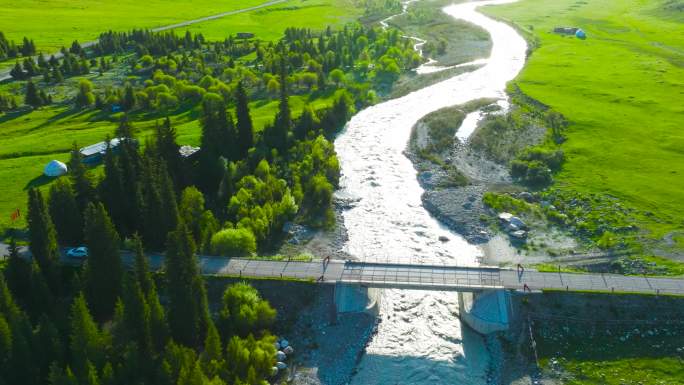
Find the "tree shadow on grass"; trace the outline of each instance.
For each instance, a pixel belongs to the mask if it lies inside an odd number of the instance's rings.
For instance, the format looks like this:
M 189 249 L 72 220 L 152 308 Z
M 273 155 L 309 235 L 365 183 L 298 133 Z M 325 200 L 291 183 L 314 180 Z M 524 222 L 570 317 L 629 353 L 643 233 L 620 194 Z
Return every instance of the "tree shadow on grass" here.
M 42 174 L 39 176 L 35 177 L 28 182 L 24 187 L 23 190 L 26 191 L 32 188 L 35 188 L 40 187 L 49 183 L 55 180 L 60 177 L 52 177 Z
M 73 107 L 61 112 L 53 116 L 52 116 L 42 123 L 33 128 L 32 131 L 38 130 L 51 124 L 55 122 L 63 119 L 68 117 L 73 118 L 85 114 L 91 110 L 85 109 L 80 109 Z
M 24 108 L 19 110 L 7 112 L 5 114 L 1 115 L 0 116 L 0 124 L 14 120 L 19 118 L 32 112 L 33 110 L 29 108 Z

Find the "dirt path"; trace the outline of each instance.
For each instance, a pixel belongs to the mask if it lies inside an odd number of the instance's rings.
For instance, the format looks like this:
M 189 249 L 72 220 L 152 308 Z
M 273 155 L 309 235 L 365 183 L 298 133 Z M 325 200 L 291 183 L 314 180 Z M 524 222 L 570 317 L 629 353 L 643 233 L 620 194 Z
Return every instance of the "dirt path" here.
M 221 13 L 204 17 L 183 22 L 150 29 L 153 32 L 159 32 L 184 27 L 198 23 L 209 21 L 237 14 L 248 12 L 267 7 L 281 3 L 287 2 L 289 0 L 272 0 L 255 6 Z M 11 79 L 10 73 L 11 68 L 0 71 L 0 83 Z M 86 42 L 81 44 L 82 48 L 87 48 L 91 47 L 97 43 L 98 40 Z M 57 52 L 50 54 L 58 59 L 63 56 L 61 52 Z M 32 58 L 36 59 L 37 55 Z M 48 57 L 51 55 L 46 55 Z

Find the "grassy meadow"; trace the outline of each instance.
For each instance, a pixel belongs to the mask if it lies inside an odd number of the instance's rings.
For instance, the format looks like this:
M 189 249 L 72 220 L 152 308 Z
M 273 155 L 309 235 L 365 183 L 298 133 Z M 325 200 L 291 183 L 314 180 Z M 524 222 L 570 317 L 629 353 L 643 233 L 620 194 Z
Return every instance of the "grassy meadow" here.
M 48 52 L 58 51 L 61 46 L 69 46 L 74 39 L 82 42 L 95 40 L 100 33 L 109 30 L 122 31 L 134 28 L 151 28 L 163 26 L 234 10 L 251 7 L 265 2 L 268 0 L 151 0 L 143 2 L 132 0 L 109 1 L 105 0 L 0 0 L 0 28 L 9 39 L 20 42 L 24 35 L 34 40 L 39 51 Z
M 320 30 L 330 26 L 340 25 L 354 21 L 364 14 L 364 8 L 359 1 L 351 0 L 289 0 L 289 1 L 257 10 L 225 17 L 184 27 L 182 31 L 188 30 L 194 33 L 202 33 L 206 38 L 214 40 L 223 39 L 229 35 L 239 32 L 252 32 L 260 39 L 265 40 L 272 40 L 280 38 L 284 30 L 289 27 L 308 28 L 315 30 Z
M 581 192 L 607 194 L 618 198 L 627 206 L 637 210 L 641 228 L 648 230 L 648 238 L 659 239 L 671 232 L 680 234 L 684 226 L 682 212 L 684 197 L 684 72 L 684 17 L 680 1 L 674 0 L 522 0 L 517 3 L 486 8 L 486 13 L 513 23 L 523 31 L 535 48 L 521 74 L 514 82 L 524 93 L 562 113 L 571 122 L 565 134 L 568 139 L 562 146 L 567 159 L 556 179 L 556 186 Z M 587 40 L 553 34 L 552 29 L 558 26 L 575 26 L 586 30 Z M 673 236 L 674 244 L 684 249 L 681 237 Z

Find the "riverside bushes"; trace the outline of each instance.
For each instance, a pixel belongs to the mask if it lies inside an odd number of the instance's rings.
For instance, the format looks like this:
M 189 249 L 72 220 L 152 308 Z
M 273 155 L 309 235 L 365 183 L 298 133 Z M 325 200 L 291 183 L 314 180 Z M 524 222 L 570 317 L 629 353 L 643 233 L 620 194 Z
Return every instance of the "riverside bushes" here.
M 211 238 L 211 249 L 213 254 L 230 257 L 242 257 L 251 255 L 256 252 L 256 240 L 253 233 L 249 229 L 243 228 L 236 229 L 225 229 L 218 232 Z

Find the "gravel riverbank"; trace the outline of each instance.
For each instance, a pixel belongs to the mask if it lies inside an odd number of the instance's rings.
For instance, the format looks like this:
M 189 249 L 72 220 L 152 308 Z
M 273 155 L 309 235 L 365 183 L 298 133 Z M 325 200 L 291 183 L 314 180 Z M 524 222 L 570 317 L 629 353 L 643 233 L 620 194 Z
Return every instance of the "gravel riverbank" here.
M 429 212 L 452 230 L 460 234 L 471 243 L 480 244 L 488 242 L 493 235 L 483 218 L 489 215 L 482 201 L 485 192 L 511 185 L 511 181 L 508 171 L 505 167 L 488 159 L 482 154 L 470 147 L 468 143 L 462 143 L 452 135 L 450 144 L 440 144 L 441 151 L 432 151 L 426 157 L 425 152 L 435 148 L 435 138 L 431 137 L 430 123 L 421 120 L 413 128 L 413 132 L 405 153 L 418 171 L 417 179 L 425 191 L 422 196 L 422 203 Z M 464 107 L 460 114 L 448 110 L 438 111 L 434 114 L 448 114 L 456 117 L 449 123 L 450 129 L 444 130 L 449 133 L 456 132 L 470 109 Z M 468 182 L 459 185 L 453 182 L 453 176 L 455 172 L 463 175 Z

